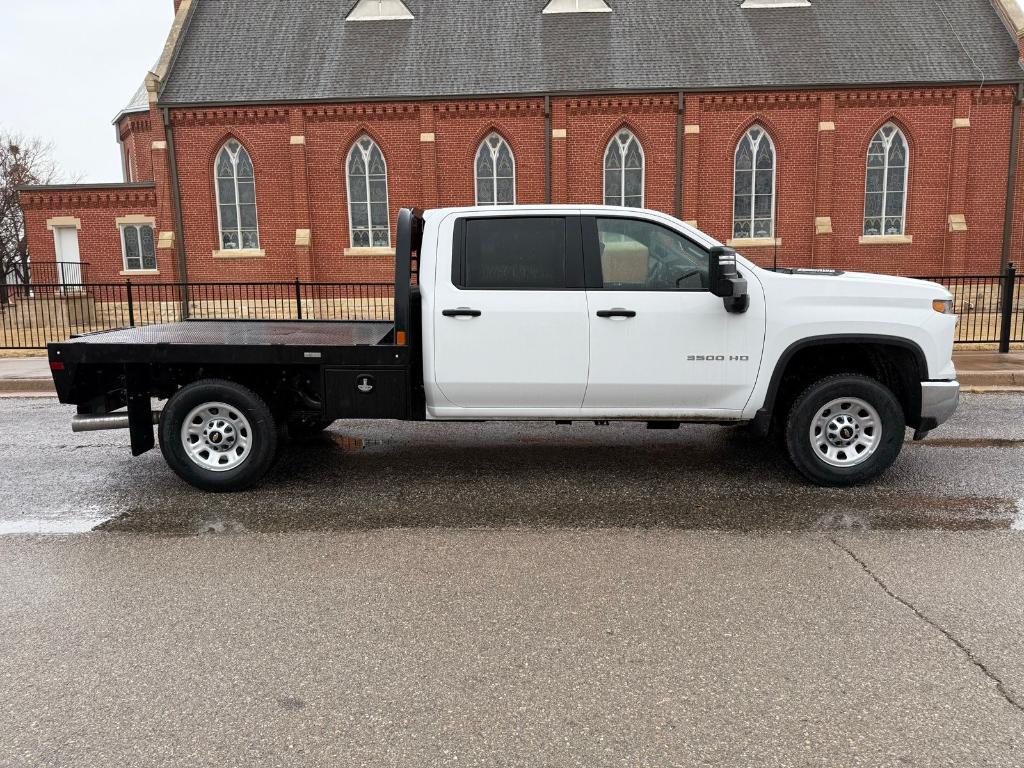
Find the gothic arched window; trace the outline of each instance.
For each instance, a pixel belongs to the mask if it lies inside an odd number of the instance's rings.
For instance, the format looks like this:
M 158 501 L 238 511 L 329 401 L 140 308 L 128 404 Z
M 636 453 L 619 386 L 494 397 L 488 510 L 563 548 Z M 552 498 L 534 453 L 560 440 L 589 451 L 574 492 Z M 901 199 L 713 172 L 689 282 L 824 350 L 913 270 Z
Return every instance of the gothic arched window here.
M 352 247 L 390 247 L 387 166 L 382 152 L 374 140 L 364 134 L 353 146 L 347 159 L 347 173 L 351 242 Z

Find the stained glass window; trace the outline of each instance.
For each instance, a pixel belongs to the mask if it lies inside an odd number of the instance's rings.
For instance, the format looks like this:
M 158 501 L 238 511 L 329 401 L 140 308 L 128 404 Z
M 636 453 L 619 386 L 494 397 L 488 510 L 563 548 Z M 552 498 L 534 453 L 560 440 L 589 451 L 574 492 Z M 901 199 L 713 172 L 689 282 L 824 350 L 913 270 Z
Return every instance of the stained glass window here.
M 347 170 L 351 241 L 352 247 L 390 247 L 390 235 L 386 160 L 378 146 L 369 136 L 363 136 L 353 146 L 347 159 Z
M 154 233 L 152 225 L 123 225 L 121 229 L 124 263 L 125 271 L 155 270 L 157 266 L 156 262 Z
M 762 127 L 755 125 L 746 132 L 737 145 L 734 163 L 734 219 L 733 238 L 774 238 L 776 152 L 772 140 Z
M 231 139 L 226 143 L 218 154 L 215 166 L 216 186 L 221 245 L 223 250 L 259 249 L 259 238 L 256 201 L 254 169 L 250 156 L 237 140 Z
M 475 169 L 476 179 L 476 205 L 486 206 L 493 205 L 513 205 L 516 201 L 515 185 L 516 179 L 516 171 L 514 155 L 506 141 L 498 133 L 491 133 L 481 144 L 477 153 Z
M 868 148 L 866 178 L 864 236 L 881 236 L 904 235 L 905 229 L 907 182 L 909 167 L 909 154 L 907 141 L 901 130 L 892 123 L 887 123 L 875 134 Z
M 643 150 L 638 140 L 631 131 L 624 129 L 617 133 L 608 145 L 604 162 L 604 197 L 606 205 L 634 207 L 640 208 L 644 207 L 644 192 L 645 162 Z

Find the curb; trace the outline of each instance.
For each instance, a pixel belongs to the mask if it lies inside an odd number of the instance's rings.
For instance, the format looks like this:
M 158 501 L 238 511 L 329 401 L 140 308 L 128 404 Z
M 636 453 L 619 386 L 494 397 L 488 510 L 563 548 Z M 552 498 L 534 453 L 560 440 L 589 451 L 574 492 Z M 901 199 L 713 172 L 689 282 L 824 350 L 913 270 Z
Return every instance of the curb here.
M 55 388 L 52 380 L 33 378 L 31 379 L 0 379 L 0 394 L 19 393 L 50 394 L 48 395 L 56 396 Z
M 958 379 L 963 387 L 1024 387 L 1024 371 L 1015 371 L 958 371 Z

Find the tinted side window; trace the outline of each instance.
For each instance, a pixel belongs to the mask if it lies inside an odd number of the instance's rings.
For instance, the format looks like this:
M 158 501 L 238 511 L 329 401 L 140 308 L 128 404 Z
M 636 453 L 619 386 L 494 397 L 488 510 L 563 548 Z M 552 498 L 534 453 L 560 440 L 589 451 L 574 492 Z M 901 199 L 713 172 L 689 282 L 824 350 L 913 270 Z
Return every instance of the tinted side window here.
M 464 267 L 461 286 L 468 289 L 504 289 L 537 290 L 564 289 L 566 285 L 566 219 L 556 217 L 534 217 L 526 218 L 505 217 L 489 219 L 470 219 L 466 221 Z

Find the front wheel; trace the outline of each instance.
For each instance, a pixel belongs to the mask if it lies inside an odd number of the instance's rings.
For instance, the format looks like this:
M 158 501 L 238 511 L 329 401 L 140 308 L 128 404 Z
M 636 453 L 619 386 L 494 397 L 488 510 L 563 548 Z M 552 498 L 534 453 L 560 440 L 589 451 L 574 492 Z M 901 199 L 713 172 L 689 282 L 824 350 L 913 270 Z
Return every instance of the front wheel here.
M 218 492 L 243 491 L 259 482 L 272 465 L 278 449 L 278 429 L 274 418 L 266 403 L 253 391 L 234 382 L 210 379 L 193 383 L 183 388 L 170 399 L 162 414 L 159 430 L 161 450 L 169 466 L 185 481 L 202 490 Z
M 796 469 L 810 481 L 823 486 L 850 486 L 871 480 L 885 472 L 897 459 L 905 438 L 906 423 L 904 411 L 893 392 L 877 381 L 865 376 L 849 374 L 829 377 L 812 385 L 799 396 L 793 404 L 786 423 L 785 440 L 789 456 Z

